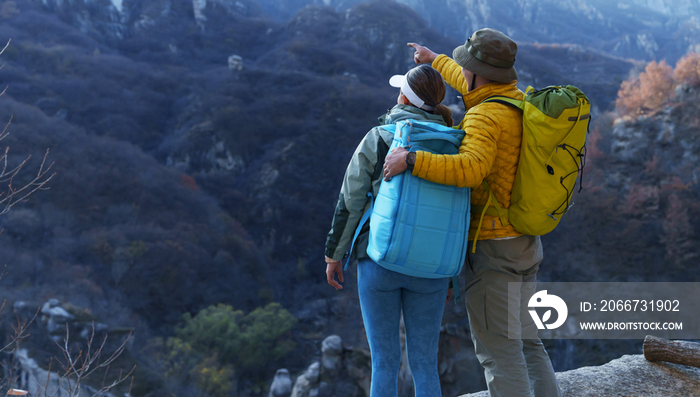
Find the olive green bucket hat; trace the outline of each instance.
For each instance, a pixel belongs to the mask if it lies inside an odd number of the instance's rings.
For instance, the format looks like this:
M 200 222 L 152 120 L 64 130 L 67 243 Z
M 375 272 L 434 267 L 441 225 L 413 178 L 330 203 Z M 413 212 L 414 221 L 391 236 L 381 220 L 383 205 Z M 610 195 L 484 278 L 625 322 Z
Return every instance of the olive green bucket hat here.
M 453 59 L 462 67 L 477 75 L 482 76 L 491 80 L 501 82 L 509 82 L 517 79 L 518 77 L 514 64 L 517 51 L 517 44 L 507 36 L 498 30 L 486 28 L 477 31 L 471 36 L 467 40 L 465 44 L 454 49 L 453 54 Z

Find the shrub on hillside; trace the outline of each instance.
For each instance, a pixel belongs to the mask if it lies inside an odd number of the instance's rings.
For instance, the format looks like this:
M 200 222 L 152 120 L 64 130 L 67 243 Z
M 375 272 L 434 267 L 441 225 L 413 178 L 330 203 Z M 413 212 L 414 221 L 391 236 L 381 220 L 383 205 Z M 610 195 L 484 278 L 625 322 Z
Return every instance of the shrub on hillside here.
M 234 310 L 231 306 L 222 304 L 205 308 L 193 317 L 189 313 L 184 315 L 184 324 L 176 332 L 177 337 L 185 341 L 197 350 L 210 353 L 216 353 L 222 362 L 235 364 L 237 368 L 245 372 L 256 371 L 263 368 L 266 362 L 278 360 L 282 358 L 294 348 L 293 343 L 284 337 L 296 323 L 296 319 L 278 303 L 271 303 L 266 306 L 258 308 L 246 315 L 241 310 Z
M 156 339 L 152 343 L 166 379 L 166 383 L 173 383 L 172 387 L 181 391 L 193 386 L 210 396 L 226 396 L 236 385 L 236 379 L 254 380 L 266 373 L 268 366 L 282 359 L 295 348 L 294 343 L 288 339 L 289 332 L 296 323 L 294 316 L 277 303 L 271 303 L 264 307 L 260 307 L 247 314 L 228 305 L 222 304 L 205 308 L 193 317 L 189 313 L 184 315 L 182 324 L 176 329 L 175 336 L 166 340 Z

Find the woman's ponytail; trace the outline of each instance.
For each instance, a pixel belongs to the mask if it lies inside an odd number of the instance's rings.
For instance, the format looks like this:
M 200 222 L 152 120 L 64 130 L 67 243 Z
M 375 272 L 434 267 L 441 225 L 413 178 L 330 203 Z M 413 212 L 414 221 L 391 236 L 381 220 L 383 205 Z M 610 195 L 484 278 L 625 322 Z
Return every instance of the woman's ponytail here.
M 435 105 L 434 113 L 440 115 L 443 119 L 448 127 L 452 127 L 453 125 L 453 120 L 451 110 L 446 106 L 441 103 Z
M 438 71 L 428 65 L 423 64 L 411 69 L 405 76 L 410 87 L 419 98 L 424 101 L 426 105 L 434 107 L 433 113 L 441 116 L 447 125 L 451 127 L 453 125 L 453 121 L 450 109 L 441 103 L 445 97 L 446 89 L 444 80 Z

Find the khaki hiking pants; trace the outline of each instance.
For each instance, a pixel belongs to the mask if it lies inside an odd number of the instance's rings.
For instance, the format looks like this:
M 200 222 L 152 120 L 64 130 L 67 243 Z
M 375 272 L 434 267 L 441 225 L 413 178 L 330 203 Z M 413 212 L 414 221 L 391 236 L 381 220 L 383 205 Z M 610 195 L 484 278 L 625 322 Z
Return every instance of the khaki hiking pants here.
M 536 327 L 527 311 L 527 298 L 534 293 L 537 271 L 543 257 L 542 244 L 539 236 L 529 236 L 525 235 L 513 239 L 495 240 L 482 240 L 477 242 L 475 253 L 468 252 L 465 281 L 467 287 L 465 297 L 472 337 L 477 357 L 484 369 L 490 397 L 559 397 L 560 392 L 550 359 L 540 339 L 528 340 L 508 339 L 509 319 L 511 323 L 511 332 L 520 333 L 524 327 Z M 522 299 L 517 294 L 511 294 L 511 307 L 521 307 L 520 313 L 508 313 L 509 298 L 508 289 L 508 282 L 521 282 L 534 284 L 524 284 L 521 293 Z

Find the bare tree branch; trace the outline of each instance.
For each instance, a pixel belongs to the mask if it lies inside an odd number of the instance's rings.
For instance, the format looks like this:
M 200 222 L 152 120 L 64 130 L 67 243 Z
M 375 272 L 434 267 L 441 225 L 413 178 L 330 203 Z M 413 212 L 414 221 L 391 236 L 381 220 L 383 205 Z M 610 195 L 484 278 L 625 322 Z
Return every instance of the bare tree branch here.
M 8 48 L 11 41 L 11 39 L 8 39 L 8 41 L 5 46 L 0 52 L 0 54 L 1 56 L 3 52 L 4 54 L 4 51 Z
M 13 206 L 20 202 L 25 201 L 38 190 L 48 190 L 47 184 L 56 174 L 55 172 L 49 175 L 48 174 L 54 164 L 45 165 L 49 154 L 49 148 L 45 153 L 36 175 L 31 181 L 18 188 L 13 187 L 14 179 L 20 172 L 30 159 L 31 155 L 27 157 L 15 167 L 12 169 L 8 170 L 8 159 L 9 147 L 6 147 L 5 151 L 0 157 L 0 161 L 2 165 L 0 172 L 0 183 L 7 183 L 7 191 L 0 194 L 0 216 L 8 213 Z M 8 128 L 12 120 L 12 116 L 0 135 L 0 141 L 9 135 Z
M 13 185 L 16 178 L 32 156 L 28 156 L 15 167 L 8 170 L 8 159 L 9 147 L 6 147 L 4 152 L 0 157 L 0 162 L 2 166 L 0 173 L 0 183 L 7 184 L 7 191 L 0 194 L 0 216 L 8 213 L 13 206 L 20 202 L 26 201 L 30 196 L 39 190 L 48 190 L 47 183 L 57 174 L 53 173 L 48 175 L 54 163 L 46 166 L 46 162 L 49 152 L 48 148 L 43 158 L 36 176 L 29 182 L 19 187 Z M 0 141 L 9 135 L 8 129 L 12 121 L 12 115 L 0 135 Z M 0 56 L 9 47 L 11 40 L 9 38 L 7 43 L 0 51 Z M 5 94 L 7 87 L 5 87 L 0 96 Z
M 38 310 L 30 320 L 21 320 L 17 315 L 17 322 L 16 326 L 12 326 L 13 331 L 10 336 L 10 341 L 5 345 L 0 348 L 0 352 L 13 352 L 11 361 L 9 364 L 9 375 L 7 379 L 8 385 L 8 389 L 13 389 L 13 384 L 15 381 L 15 371 L 17 355 L 21 341 L 30 336 L 28 330 L 29 326 L 33 323 L 39 314 L 39 310 Z M 4 300 L 0 308 L 0 313 L 4 310 L 6 303 Z M 0 277 L 1 278 L 5 275 L 4 270 Z
M 95 325 L 93 322 L 91 335 L 86 338 L 86 350 L 79 349 L 75 354 L 71 348 L 69 341 L 70 333 L 68 323 L 66 327 L 66 335 L 62 344 L 56 342 L 64 357 L 65 362 L 53 357 L 49 361 L 46 380 L 39 380 L 32 374 L 35 384 L 40 388 L 31 395 L 38 397 L 79 397 L 81 386 L 85 379 L 97 371 L 104 370 L 100 388 L 93 393 L 90 397 L 97 397 L 102 395 L 131 378 L 128 393 L 130 395 L 134 379 L 132 375 L 136 368 L 135 364 L 128 372 L 120 371 L 116 378 L 108 384 L 107 377 L 113 363 L 126 349 L 128 343 L 132 336 L 131 332 L 110 356 L 104 360 L 101 359 L 105 350 L 107 334 L 102 340 L 99 346 L 95 348 Z M 10 367 L 7 389 L 14 389 L 16 381 L 14 371 L 21 341 L 29 336 L 28 328 L 38 316 L 40 308 L 30 320 L 21 320 L 17 317 L 17 325 L 13 327 L 13 335 L 10 342 L 0 349 L 0 351 L 14 351 Z M 51 372 L 54 360 L 58 362 L 60 368 L 60 372 Z M 5 305 L 5 301 L 0 306 L 0 313 Z
M 0 351 L 8 351 L 13 344 L 17 350 L 19 344 L 22 340 L 26 338 L 30 335 L 28 331 L 29 326 L 34 322 L 39 313 L 38 309 L 34 315 L 29 321 L 25 320 L 22 322 L 17 316 L 17 326 L 12 326 L 13 334 L 10 338 L 10 342 L 1 348 L 0 347 Z M 4 301 L 0 310 L 4 309 L 5 303 Z
M 64 356 L 65 361 L 62 365 L 63 374 L 59 381 L 62 389 L 66 392 L 69 397 L 77 396 L 79 392 L 82 381 L 100 369 L 105 371 L 100 389 L 95 392 L 92 397 L 95 397 L 112 389 L 130 378 L 133 385 L 133 379 L 132 375 L 136 368 L 136 364 L 126 373 L 120 372 L 117 378 L 109 384 L 105 384 L 107 375 L 111 365 L 125 350 L 129 340 L 131 339 L 132 333 L 125 339 L 109 357 L 101 361 L 107 339 L 107 334 L 103 339 L 100 345 L 93 351 L 95 339 L 95 326 L 93 322 L 91 335 L 86 338 L 86 351 L 79 350 L 75 358 L 69 346 L 69 332 L 67 331 L 63 346 L 59 345 Z

